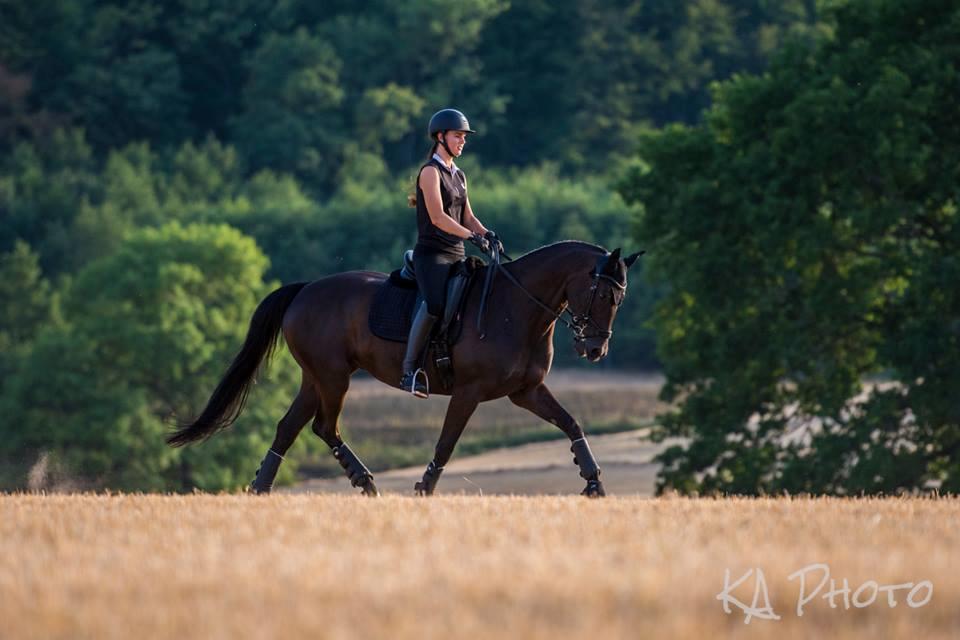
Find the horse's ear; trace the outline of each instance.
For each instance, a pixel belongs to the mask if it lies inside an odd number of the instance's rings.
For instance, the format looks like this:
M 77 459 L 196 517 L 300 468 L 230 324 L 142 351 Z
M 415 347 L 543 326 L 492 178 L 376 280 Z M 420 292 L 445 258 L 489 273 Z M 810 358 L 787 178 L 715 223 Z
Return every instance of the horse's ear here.
M 624 259 L 624 262 L 627 269 L 629 269 L 639 257 L 645 253 L 645 251 L 640 251 L 633 254 Z
M 621 248 L 616 248 L 610 255 L 607 261 L 607 265 L 616 265 L 620 258 L 621 252 Z

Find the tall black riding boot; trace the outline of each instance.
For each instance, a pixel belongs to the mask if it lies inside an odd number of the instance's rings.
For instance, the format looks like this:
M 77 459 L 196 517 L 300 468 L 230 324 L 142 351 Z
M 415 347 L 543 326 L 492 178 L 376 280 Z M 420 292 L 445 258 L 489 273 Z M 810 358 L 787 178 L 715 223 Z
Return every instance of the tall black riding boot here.
M 432 329 L 438 317 L 430 314 L 427 309 L 427 305 L 424 300 L 419 308 L 413 321 L 408 339 L 406 353 L 403 363 L 403 374 L 400 387 L 404 390 L 412 392 L 414 396 L 421 398 L 428 398 L 428 388 L 425 371 L 417 368 L 417 363 Z

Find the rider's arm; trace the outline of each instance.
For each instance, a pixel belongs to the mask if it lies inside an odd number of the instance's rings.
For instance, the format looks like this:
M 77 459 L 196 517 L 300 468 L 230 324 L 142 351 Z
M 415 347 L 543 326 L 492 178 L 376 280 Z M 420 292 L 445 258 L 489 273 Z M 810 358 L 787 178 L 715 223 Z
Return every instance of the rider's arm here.
M 420 173 L 419 184 L 424 196 L 426 207 L 432 223 L 441 230 L 464 239 L 470 238 L 472 234 L 471 230 L 458 223 L 443 212 L 442 201 L 440 190 L 440 179 L 438 169 L 428 166 Z
M 487 230 L 474 214 L 468 198 L 468 196 L 465 201 L 463 219 L 463 224 L 469 229 L 483 235 L 487 234 Z M 466 184 L 466 179 L 464 175 L 464 184 Z

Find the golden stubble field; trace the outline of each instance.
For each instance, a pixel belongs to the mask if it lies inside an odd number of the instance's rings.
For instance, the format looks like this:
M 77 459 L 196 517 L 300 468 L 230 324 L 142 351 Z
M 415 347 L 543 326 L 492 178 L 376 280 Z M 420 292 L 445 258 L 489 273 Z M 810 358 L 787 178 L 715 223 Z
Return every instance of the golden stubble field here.
M 960 638 L 960 501 L 953 499 L 749 499 L 613 498 L 594 502 L 577 497 L 456 497 L 368 499 L 325 495 L 58 495 L 0 494 L 0 638 L 715 638 Z M 818 595 L 796 616 L 799 583 L 787 576 L 814 563 L 826 563 L 838 589 L 846 577 L 853 592 L 867 582 L 859 601 L 878 596 L 870 607 L 845 609 L 839 594 L 835 610 Z M 781 620 L 746 619 L 735 605 L 727 615 L 716 596 L 723 591 L 725 569 L 731 569 L 731 583 L 753 567 L 763 570 L 771 607 Z M 899 604 L 890 609 L 885 591 L 870 586 L 873 579 L 879 587 L 930 580 L 934 590 L 927 605 L 907 607 L 908 588 L 892 592 Z M 730 594 L 749 605 L 754 595 L 755 573 Z M 808 595 L 823 573 L 806 573 Z M 922 588 L 914 594 L 916 603 L 927 598 Z

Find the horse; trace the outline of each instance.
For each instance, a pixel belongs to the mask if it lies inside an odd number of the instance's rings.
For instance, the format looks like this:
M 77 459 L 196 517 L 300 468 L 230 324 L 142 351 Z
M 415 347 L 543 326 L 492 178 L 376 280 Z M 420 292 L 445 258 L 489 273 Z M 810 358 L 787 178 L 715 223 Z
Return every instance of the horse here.
M 574 461 L 587 485 L 581 493 L 589 497 L 605 496 L 599 467 L 580 424 L 557 401 L 544 382 L 553 361 L 553 335 L 558 320 L 573 330 L 575 351 L 593 363 L 607 356 L 614 318 L 627 290 L 627 272 L 642 251 L 622 259 L 619 247 L 612 252 L 594 244 L 571 240 L 545 245 L 505 264 L 496 260 L 478 269 L 477 278 L 485 278 L 488 269 L 507 280 L 489 291 L 483 330 L 466 319 L 450 354 L 457 370 L 451 388 L 437 392 L 451 396 L 433 458 L 414 488 L 416 495 L 430 496 L 467 423 L 479 403 L 504 397 L 562 430 L 570 440 Z M 371 301 L 388 276 L 374 271 L 348 271 L 312 281 L 287 284 L 268 294 L 254 311 L 244 343 L 196 420 L 178 425 L 165 441 L 175 447 L 206 439 L 233 423 L 241 413 L 259 371 L 269 363 L 281 333 L 302 374 L 300 390 L 277 426 L 276 435 L 249 488 L 250 493 L 269 493 L 284 456 L 307 422 L 312 419 L 312 431 L 328 445 L 354 487 L 369 496 L 380 495 L 371 472 L 340 437 L 339 418 L 353 373 L 361 368 L 385 384 L 399 388 L 405 344 L 378 338 L 367 327 Z M 463 318 L 474 318 L 486 292 L 472 286 L 465 295 Z M 434 363 L 425 366 L 429 379 L 438 379 Z

